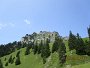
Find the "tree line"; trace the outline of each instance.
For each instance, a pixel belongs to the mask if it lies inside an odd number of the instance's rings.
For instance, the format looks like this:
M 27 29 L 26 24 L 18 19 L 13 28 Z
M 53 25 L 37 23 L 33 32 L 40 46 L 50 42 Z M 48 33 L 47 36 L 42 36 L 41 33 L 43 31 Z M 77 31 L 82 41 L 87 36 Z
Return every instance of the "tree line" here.
M 90 56 L 90 31 L 90 27 L 87 28 L 88 38 L 86 40 L 83 40 L 83 38 L 81 38 L 81 37 L 78 32 L 77 35 L 74 35 L 70 30 L 69 37 L 68 44 L 70 52 L 72 50 L 76 50 L 76 54 L 81 55 L 86 55 Z M 88 39 L 89 37 L 89 40 L 87 40 Z
M 23 44 L 20 42 L 14 41 L 16 42 L 5 44 L 6 45 L 1 45 L 0 48 L 0 57 L 2 57 L 6 55 L 8 55 L 15 51 L 20 49 L 21 48 L 27 47 L 26 48 L 26 50 L 24 54 L 27 55 L 29 55 L 31 51 L 31 49 L 34 55 L 36 54 L 40 54 L 43 60 L 43 64 L 45 64 L 47 61 L 46 60 L 51 54 L 55 52 L 58 53 L 58 58 L 60 65 L 63 65 L 66 61 L 66 56 L 67 58 L 66 52 L 66 48 L 65 43 L 64 43 L 62 38 L 60 37 L 62 36 L 55 36 L 55 42 L 54 40 L 51 50 L 50 48 L 50 44 L 49 46 L 50 42 L 48 38 L 45 40 L 45 37 L 43 41 L 42 39 L 39 44 L 37 41 L 36 41 L 28 43 L 29 44 L 23 43 Z M 89 39 L 89 40 L 83 40 L 79 34 L 78 32 L 77 35 L 75 35 L 70 31 L 69 35 L 68 44 L 70 52 L 72 50 L 76 50 L 76 54 L 79 55 L 86 55 L 90 56 L 90 28 L 89 26 L 87 29 L 88 33 L 87 31 Z M 16 55 L 16 57 L 12 57 L 12 54 L 10 57 L 8 61 L 8 62 L 6 62 L 5 66 L 8 66 L 8 63 L 14 64 L 12 63 L 14 63 L 14 59 L 16 58 L 15 63 L 15 65 L 17 65 L 21 64 L 20 57 L 20 51 L 18 51 Z M 0 59 L 0 68 L 3 68 L 3 65 Z M 6 58 L 5 59 L 6 61 Z

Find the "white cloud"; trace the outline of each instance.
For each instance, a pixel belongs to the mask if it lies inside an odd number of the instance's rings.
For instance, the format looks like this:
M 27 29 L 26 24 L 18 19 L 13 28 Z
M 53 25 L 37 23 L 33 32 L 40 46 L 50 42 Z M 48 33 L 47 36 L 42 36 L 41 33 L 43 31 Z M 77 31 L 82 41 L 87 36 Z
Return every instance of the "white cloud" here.
M 8 27 L 14 27 L 15 26 L 14 23 L 6 23 L 8 24 L 4 23 L 0 23 L 0 29 Z
M 15 25 L 14 23 L 9 23 L 8 25 L 12 27 L 16 26 Z
M 31 24 L 29 20 L 25 19 L 24 22 L 29 25 Z
M 5 28 L 3 27 L 7 27 L 7 24 L 4 24 L 0 23 L 0 29 Z

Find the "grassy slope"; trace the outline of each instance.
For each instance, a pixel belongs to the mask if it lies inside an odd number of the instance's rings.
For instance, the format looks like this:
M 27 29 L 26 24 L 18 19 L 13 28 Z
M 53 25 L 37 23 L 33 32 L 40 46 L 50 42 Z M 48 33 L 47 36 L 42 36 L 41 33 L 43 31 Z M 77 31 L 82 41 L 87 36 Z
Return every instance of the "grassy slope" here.
M 67 56 L 67 62 L 66 63 L 69 65 L 70 65 L 69 68 L 90 68 L 90 57 L 89 56 L 80 56 L 75 54 L 75 53 L 73 53 L 73 55 L 70 55 L 70 52 L 67 52 L 68 54 L 67 55 L 69 55 Z M 83 39 L 85 41 L 85 40 L 88 40 L 88 38 L 83 38 Z M 67 49 L 68 50 L 68 49 Z M 75 51 L 74 52 L 75 52 Z M 71 66 L 72 65 L 72 66 Z M 68 68 L 68 67 L 67 68 Z
M 19 50 L 21 51 L 20 55 L 21 59 L 20 57 L 21 61 L 21 64 L 17 66 L 15 66 L 15 63 L 11 64 L 10 64 L 6 67 L 4 68 L 61 68 L 58 63 L 58 54 L 56 53 L 51 54 L 51 55 L 48 59 L 47 57 L 47 61 L 46 64 L 43 64 L 42 61 L 42 57 L 41 59 L 40 55 L 35 54 L 37 55 L 33 55 L 32 51 L 29 55 L 25 56 L 24 54 L 25 52 L 25 48 L 23 48 Z M 66 64 L 64 68 L 90 68 L 90 57 L 86 56 L 80 56 L 75 54 L 75 51 L 71 51 L 74 53 L 70 54 L 72 53 L 70 52 L 68 47 L 68 43 L 69 42 L 65 41 L 67 53 L 66 52 L 67 56 L 67 60 Z M 4 62 L 5 57 L 7 58 L 8 61 L 8 59 L 10 56 L 11 55 L 8 55 L 3 57 L 0 59 L 2 59 L 4 66 L 6 62 L 5 60 Z M 12 56 L 15 57 L 15 56 L 17 52 L 17 51 L 13 53 L 12 52 Z M 52 43 L 50 43 L 50 50 L 52 47 Z M 83 39 L 86 40 L 86 39 L 87 38 Z
M 34 55 L 31 51 L 31 54 L 26 56 L 24 55 L 25 51 L 25 48 L 24 48 L 20 50 L 22 52 L 20 54 L 21 64 L 17 66 L 16 67 L 14 63 L 12 64 L 10 64 L 6 67 L 4 68 L 43 68 L 44 65 L 42 63 L 42 57 L 41 59 L 40 55 Z M 3 60 L 5 65 L 6 61 L 4 61 L 4 58 L 6 57 L 7 59 L 11 56 L 9 55 L 7 56 L 3 57 L 2 60 L 2 62 Z M 15 53 L 12 53 L 13 57 L 15 56 L 17 52 L 13 52 Z
M 10 64 L 6 67 L 4 66 L 4 68 L 50 68 L 58 67 L 58 54 L 56 53 L 50 54 L 52 55 L 48 58 L 47 59 L 46 65 L 45 63 L 44 65 L 41 57 L 41 56 L 37 54 L 35 56 L 32 51 L 29 55 L 25 56 L 24 54 L 25 52 L 25 48 L 20 49 L 21 53 L 20 54 L 21 64 L 17 66 L 15 66 L 15 63 L 11 64 Z M 5 64 L 8 60 L 10 56 L 11 55 L 14 57 L 15 57 L 15 56 L 17 52 L 17 51 L 9 55 L 5 56 L 1 58 L 3 62 L 3 65 L 6 65 Z M 7 58 L 7 59 L 5 62 L 4 59 Z

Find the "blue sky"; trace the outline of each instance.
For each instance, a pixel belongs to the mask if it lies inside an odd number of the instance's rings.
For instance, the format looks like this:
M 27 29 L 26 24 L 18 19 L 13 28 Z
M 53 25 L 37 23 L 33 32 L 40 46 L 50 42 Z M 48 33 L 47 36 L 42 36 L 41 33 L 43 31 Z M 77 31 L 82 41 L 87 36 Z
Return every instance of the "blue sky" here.
M 28 33 L 29 34 L 33 33 L 34 32 L 38 32 L 42 30 L 47 31 L 58 31 L 61 36 L 68 36 L 70 29 L 75 35 L 78 32 L 82 37 L 86 37 L 87 35 L 87 28 L 90 24 L 90 0 L 0 0 L 0 44 L 2 44 L 14 41 L 16 40 L 17 41 L 21 39 L 21 37 Z

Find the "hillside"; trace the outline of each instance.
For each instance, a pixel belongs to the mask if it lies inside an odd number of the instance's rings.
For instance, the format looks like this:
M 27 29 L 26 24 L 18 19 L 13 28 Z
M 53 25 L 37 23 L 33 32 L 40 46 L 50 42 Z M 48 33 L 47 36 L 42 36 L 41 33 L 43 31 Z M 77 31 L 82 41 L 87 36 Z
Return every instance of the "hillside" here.
M 38 54 L 34 55 L 32 51 L 33 50 L 30 50 L 30 54 L 26 56 L 25 55 L 25 49 L 27 48 L 21 48 L 19 51 L 20 51 L 20 56 L 21 64 L 16 66 L 14 62 L 13 64 L 9 64 L 8 66 L 4 66 L 4 67 L 5 68 L 62 68 L 59 66 L 58 55 L 56 52 L 51 54 L 47 59 L 47 62 L 44 64 L 43 65 L 42 59 L 40 55 L 41 54 Z M 74 49 L 71 54 L 71 52 L 70 52 L 67 45 L 68 43 L 69 42 L 65 41 L 67 53 L 66 52 L 67 56 L 66 62 L 63 68 L 89 68 L 90 66 L 90 57 L 86 56 L 84 56 L 76 55 Z M 5 65 L 5 64 L 8 60 L 11 54 L 14 58 L 16 55 L 16 54 L 18 51 L 18 50 L 9 55 L 2 57 L 1 59 L 3 63 L 3 65 Z M 52 47 L 52 42 L 50 45 L 50 50 Z M 6 57 L 6 62 L 5 60 Z M 85 37 L 84 39 L 86 39 Z M 15 62 L 15 60 L 13 61 Z
M 6 67 L 4 68 L 53 68 L 58 66 L 58 58 L 57 60 L 58 56 L 57 53 L 53 53 L 48 59 L 47 57 L 47 61 L 46 64 L 43 64 L 41 56 L 37 54 L 35 56 L 32 51 L 29 55 L 25 56 L 24 54 L 25 52 L 25 48 L 20 49 L 21 53 L 20 54 L 21 60 L 21 64 L 17 66 L 14 64 L 16 63 L 10 64 Z M 13 53 L 9 55 L 5 56 L 1 58 L 3 62 L 4 66 L 6 62 L 9 58 L 10 56 L 11 55 L 14 57 L 15 57 L 15 56 L 17 52 L 17 51 Z M 5 62 L 4 59 L 7 58 L 7 59 Z

